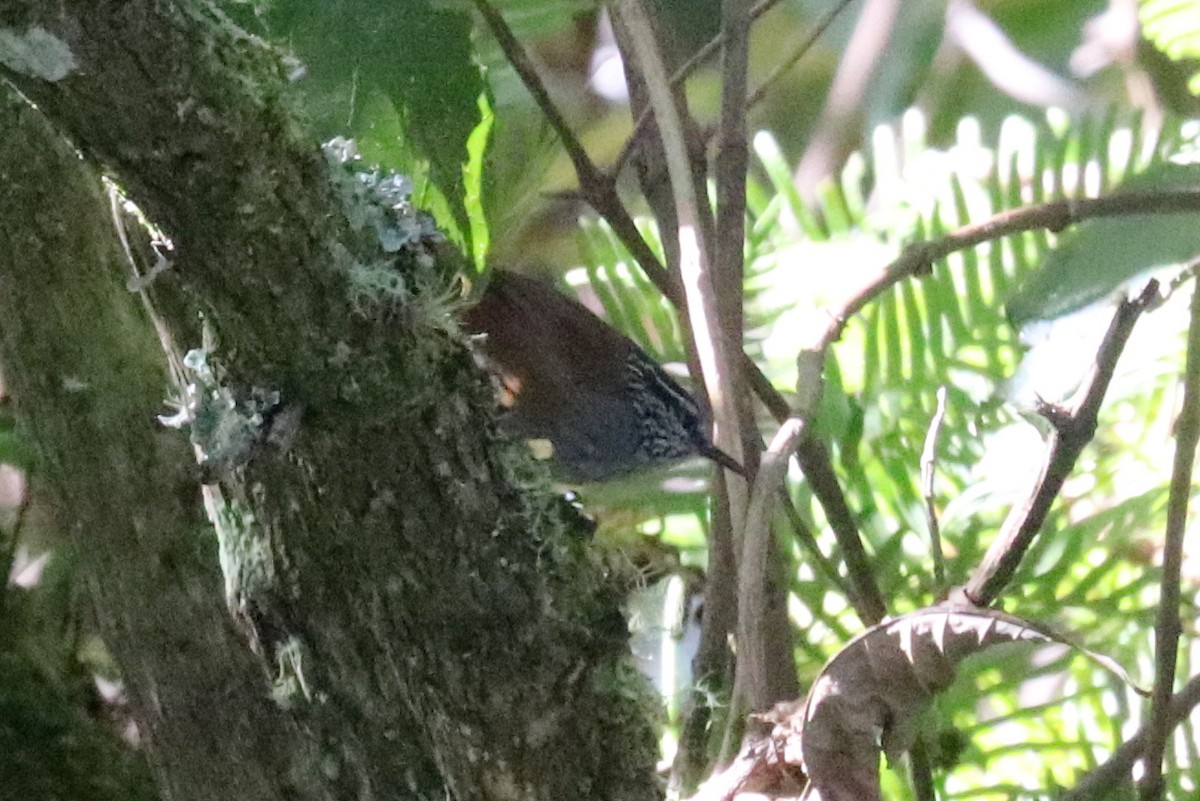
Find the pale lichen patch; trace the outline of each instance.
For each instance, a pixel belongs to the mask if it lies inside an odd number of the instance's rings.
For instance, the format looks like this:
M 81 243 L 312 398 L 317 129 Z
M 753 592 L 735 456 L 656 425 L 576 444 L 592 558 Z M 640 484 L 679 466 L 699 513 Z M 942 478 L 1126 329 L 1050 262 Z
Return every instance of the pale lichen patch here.
M 33 26 L 21 34 L 7 28 L 0 28 L 0 63 L 19 73 L 53 82 L 61 80 L 76 70 L 78 65 L 70 49 L 65 42 L 39 26 Z

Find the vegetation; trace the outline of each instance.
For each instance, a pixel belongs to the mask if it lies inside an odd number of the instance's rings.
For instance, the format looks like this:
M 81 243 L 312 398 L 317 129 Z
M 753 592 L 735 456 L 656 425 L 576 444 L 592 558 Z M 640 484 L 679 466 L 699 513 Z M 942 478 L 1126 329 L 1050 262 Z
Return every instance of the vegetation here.
M 11 405 L 0 422 L 0 458 L 29 474 L 2 552 L 15 578 L 41 550 L 53 553 L 44 579 L 10 582 L 0 601 L 0 796 L 31 799 L 148 798 L 307 798 L 606 799 L 774 797 L 928 799 L 1194 797 L 1200 780 L 1195 569 L 1188 558 L 1194 449 L 1200 436 L 1200 325 L 1196 65 L 1200 20 L 1191 4 L 1152 0 L 783 2 L 508 0 L 54 4 L 25 0 L 0 9 L 0 360 Z M 554 471 L 498 427 L 493 392 L 454 316 L 498 264 L 547 273 L 661 362 L 687 364 L 720 446 L 747 466 L 746 480 L 696 460 L 576 489 L 588 520 L 552 486 Z M 625 80 L 614 91 L 599 82 L 613 63 Z

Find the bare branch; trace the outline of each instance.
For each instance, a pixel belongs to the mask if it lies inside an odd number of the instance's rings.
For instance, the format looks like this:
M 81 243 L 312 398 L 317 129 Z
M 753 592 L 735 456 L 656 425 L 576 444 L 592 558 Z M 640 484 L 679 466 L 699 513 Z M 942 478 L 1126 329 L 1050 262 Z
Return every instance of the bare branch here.
M 734 377 L 736 368 L 720 324 L 709 259 L 700 227 L 699 199 L 693 185 L 683 123 L 662 62 L 652 37 L 650 21 L 639 0 L 621 0 L 613 8 L 630 37 L 630 45 L 642 74 L 662 137 L 678 222 L 680 269 L 688 299 L 688 309 L 716 426 L 714 439 L 717 446 L 739 458 L 742 450 L 739 419 L 734 406 Z M 794 697 L 798 690 L 792 653 L 787 643 L 771 635 L 774 619 L 787 620 L 784 606 L 770 603 L 769 569 L 770 529 L 762 515 L 762 524 L 751 533 L 747 528 L 747 487 L 734 477 L 726 475 L 734 529 L 744 535 L 735 539 L 735 553 L 738 558 L 738 657 L 735 678 L 738 694 L 751 709 L 764 709 L 782 698 Z
M 1085 219 L 1146 214 L 1174 214 L 1200 211 L 1200 189 L 1143 192 L 1119 192 L 1096 198 L 1063 200 L 1028 206 L 1000 213 L 981 223 L 961 227 L 939 239 L 911 244 L 871 282 L 859 290 L 833 317 L 833 321 L 811 350 L 822 352 L 831 344 L 839 339 L 849 319 L 886 291 L 907 278 L 929 274 L 934 263 L 950 254 L 1010 235 L 1040 229 L 1058 232 Z
M 810 196 L 814 187 L 829 176 L 852 150 L 858 138 L 866 93 L 879 70 L 882 59 L 895 28 L 902 4 L 899 0 L 866 0 L 842 57 L 814 130 L 794 175 L 796 182 L 805 196 Z
M 1147 724 L 1144 758 L 1145 773 L 1139 789 L 1142 801 L 1158 801 L 1163 795 L 1162 763 L 1167 739 L 1171 728 L 1170 702 L 1175 676 L 1181 627 L 1180 614 L 1180 586 L 1183 546 L 1197 443 L 1200 439 L 1200 284 L 1193 288 L 1182 404 L 1175 430 L 1176 449 L 1170 486 L 1163 558 L 1163 575 L 1155 635 L 1156 659 L 1157 667 L 1150 718 Z
M 823 443 L 808 434 L 799 441 L 794 454 L 836 537 L 853 589 L 847 596 L 862 621 L 868 625 L 879 622 L 886 613 L 886 607 L 869 562 L 856 521 L 843 492 L 828 450 Z M 742 370 L 756 394 L 779 423 L 784 426 L 792 416 L 809 421 L 818 409 L 821 392 L 820 385 L 824 351 L 817 353 L 806 351 L 801 354 L 802 364 L 798 386 L 801 396 L 794 414 L 788 403 L 753 362 L 743 354 Z
M 911 244 L 871 282 L 862 288 L 833 314 L 831 322 L 811 346 L 804 349 L 799 356 L 802 383 L 819 383 L 827 350 L 839 338 L 849 320 L 886 291 L 906 279 L 929 274 L 934 263 L 952 253 L 1009 235 L 1039 229 L 1058 231 L 1083 220 L 1100 217 L 1193 212 L 1200 210 L 1200 189 L 1156 192 L 1121 192 L 1099 198 L 1057 201 L 1003 212 L 981 223 L 962 227 L 939 239 Z M 851 601 L 866 623 L 876 623 L 886 612 L 855 522 L 823 444 L 806 437 L 798 448 L 796 456 L 838 539 L 856 595 Z M 752 364 L 744 367 L 758 396 L 762 397 L 778 420 L 787 419 L 780 414 L 788 406 Z M 821 393 L 810 388 L 800 416 L 806 419 L 815 409 Z
M 740 442 L 737 419 L 731 406 L 733 371 L 725 354 L 725 344 L 721 336 L 706 244 L 700 233 L 699 199 L 692 183 L 684 126 L 673 97 L 662 59 L 652 35 L 650 19 L 639 0 L 622 0 L 613 6 L 613 12 L 622 19 L 631 39 L 630 43 L 646 84 L 662 136 L 676 208 L 682 277 L 691 321 L 716 426 L 714 444 L 740 461 Z M 735 525 L 744 517 L 744 500 L 734 504 Z
M 637 261 L 646 275 L 665 297 L 682 309 L 684 302 L 683 293 L 646 242 L 617 194 L 614 180 L 595 165 L 551 99 L 525 50 L 497 10 L 486 0 L 473 0 L 510 62 L 542 112 L 561 140 L 574 167 L 582 196 L 609 224 L 616 235 Z
M 698 66 L 708 60 L 724 43 L 725 32 L 723 28 L 720 33 L 698 50 L 671 75 L 670 84 L 673 89 L 678 88 L 694 71 Z M 614 176 L 620 174 L 640 137 L 644 134 L 645 128 L 651 117 L 652 109 L 646 108 L 639 114 L 624 147 L 615 162 L 611 172 Z M 778 4 L 779 0 L 761 0 L 750 11 L 750 19 L 754 21 Z
M 778 491 L 783 496 L 780 503 L 792 532 L 810 564 L 833 586 L 837 588 L 849 599 L 854 595 L 850 586 L 840 574 L 835 563 L 822 552 L 811 529 L 801 516 L 784 487 L 780 487 Z
M 753 108 L 762 101 L 781 78 L 802 59 L 817 40 L 837 18 L 854 0 L 841 0 L 835 6 L 827 11 L 810 32 L 789 56 L 773 68 L 772 72 L 746 100 L 747 109 Z
M 850 599 L 852 606 L 865 624 L 872 625 L 879 622 L 887 613 L 886 605 L 879 587 L 854 516 L 849 507 L 834 471 L 828 450 L 819 439 L 809 436 L 801 440 L 796 452 L 797 458 L 813 492 L 821 502 L 828 521 L 836 537 L 854 592 Z
M 1045 407 L 1042 412 L 1054 426 L 1043 465 L 1030 494 L 1024 503 L 1014 506 L 984 558 L 962 590 L 969 602 L 982 606 L 990 605 L 1009 582 L 1040 529 L 1054 501 L 1083 449 L 1094 437 L 1099 410 L 1112 378 L 1118 360 L 1138 318 L 1157 296 L 1158 283 L 1151 280 L 1139 296 L 1121 303 L 1106 334 L 1079 400 L 1071 408 Z
M 1132 769 L 1143 756 L 1148 732 L 1144 728 L 1117 749 L 1107 761 L 1087 774 L 1073 789 L 1061 795 L 1058 801 L 1089 801 L 1111 797 L 1114 788 L 1129 782 Z M 1183 721 L 1200 702 L 1200 675 L 1191 678 L 1181 690 L 1171 698 L 1167 713 L 1168 724 L 1173 727 Z
M 780 428 L 765 453 L 750 496 L 742 536 L 738 573 L 739 591 L 743 600 L 766 599 L 770 593 L 766 584 L 774 563 L 778 563 L 777 548 L 771 535 L 770 521 L 773 511 L 773 502 L 779 499 L 777 488 L 782 487 L 787 471 L 789 456 L 803 433 L 805 423 L 793 418 Z M 739 603 L 738 628 L 739 666 L 745 663 L 750 667 L 748 695 L 757 709 L 765 709 L 768 704 L 799 695 L 795 664 L 790 661 L 788 676 L 777 676 L 773 682 L 768 679 L 768 671 L 779 666 L 772 661 L 778 655 L 767 652 L 765 643 L 755 632 L 764 630 L 769 624 L 764 618 L 768 611 L 760 603 Z M 791 652 L 791 644 L 785 644 L 787 652 Z
M 743 353 L 744 308 L 743 301 L 746 206 L 746 179 L 748 167 L 748 154 L 745 98 L 747 82 L 750 16 L 745 4 L 739 0 L 724 0 L 722 7 L 722 110 L 717 140 L 715 167 L 717 199 L 715 257 L 712 267 L 712 283 L 716 294 L 718 318 L 727 354 Z M 754 475 L 762 440 L 755 423 L 754 413 L 747 383 L 744 379 L 735 381 L 732 401 L 739 419 L 743 461 L 749 477 Z M 742 378 L 735 369 L 734 378 Z
M 474 0 L 505 52 L 507 57 L 564 143 L 575 166 L 582 196 L 612 227 L 624 246 L 631 252 L 655 286 L 681 311 L 687 308 L 684 292 L 651 251 L 617 196 L 611 177 L 601 172 L 588 157 L 554 105 L 528 57 L 502 18 L 486 0 Z M 826 451 L 820 445 L 800 449 L 797 457 L 806 476 L 810 476 L 817 496 L 836 533 L 844 553 L 861 554 L 861 558 L 850 557 L 857 568 L 848 566 L 851 575 L 858 575 L 857 584 L 873 584 L 865 557 L 856 524 L 841 490 Z M 743 354 L 739 358 L 739 368 L 759 397 L 780 423 L 792 416 L 788 403 L 750 359 Z M 879 599 L 862 608 L 872 610 L 864 620 L 869 623 L 878 621 L 884 613 L 881 597 L 877 589 L 866 591 L 866 596 Z M 769 0 L 758 5 L 752 14 L 757 15 L 771 6 Z M 649 115 L 644 114 L 635 127 L 635 132 Z

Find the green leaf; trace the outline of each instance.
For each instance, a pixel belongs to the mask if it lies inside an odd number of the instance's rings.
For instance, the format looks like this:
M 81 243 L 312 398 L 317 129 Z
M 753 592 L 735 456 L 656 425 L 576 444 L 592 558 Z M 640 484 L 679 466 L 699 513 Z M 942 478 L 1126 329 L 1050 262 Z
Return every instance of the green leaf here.
M 463 167 L 464 195 L 464 206 L 470 227 L 471 256 L 478 273 L 483 271 L 490 242 L 490 233 L 484 209 L 484 157 L 495 118 L 488 98 L 485 92 L 479 96 L 480 121 L 467 139 L 468 163 Z
M 263 21 L 273 39 L 290 47 L 305 66 L 299 83 L 313 131 L 323 140 L 344 134 L 355 138 L 364 157 L 409 175 L 419 187 L 426 174 L 446 201 L 440 213 L 435 202 L 431 210 L 450 234 L 464 243 L 473 227 L 467 208 L 463 166 L 470 161 L 468 141 L 480 120 L 478 100 L 484 90 L 482 75 L 472 56 L 470 17 L 465 13 L 437 10 L 426 0 L 411 0 L 382 4 L 366 0 L 332 0 L 316 3 L 299 0 L 281 0 L 270 5 Z
M 1109 294 L 1125 282 L 1154 268 L 1188 261 L 1200 252 L 1200 227 L 1194 214 L 1160 214 L 1089 220 L 1061 237 L 1059 247 L 1047 255 L 1043 268 L 1028 279 L 1008 303 L 1009 316 L 1017 323 L 1053 319 L 1077 310 Z M 1126 189 L 1140 191 L 1168 190 L 1200 187 L 1200 164 L 1162 163 L 1125 184 Z
M 1139 0 L 1139 15 L 1143 35 L 1168 57 L 1176 61 L 1200 59 L 1200 4 L 1178 0 Z M 1194 94 L 1200 95 L 1200 71 L 1190 78 L 1188 89 Z

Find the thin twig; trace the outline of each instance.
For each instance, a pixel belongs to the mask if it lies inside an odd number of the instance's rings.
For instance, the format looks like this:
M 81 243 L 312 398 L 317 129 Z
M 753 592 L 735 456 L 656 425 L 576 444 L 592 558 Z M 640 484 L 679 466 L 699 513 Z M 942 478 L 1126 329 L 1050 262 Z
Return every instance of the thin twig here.
M 671 75 L 670 84 L 672 88 L 676 88 L 691 75 L 698 66 L 708 60 L 724 42 L 724 29 L 698 50 Z M 652 115 L 652 108 L 648 107 L 637 116 L 633 128 L 611 170 L 613 176 L 620 175 L 645 127 Z M 781 1 L 779 0 L 761 0 L 750 11 L 751 21 L 755 21 Z
M 1200 211 L 1200 189 L 1151 192 L 1120 192 L 1096 198 L 1064 200 L 1024 207 L 1000 213 L 981 223 L 961 227 L 939 239 L 911 244 L 871 282 L 864 286 L 831 315 L 831 322 L 813 344 L 803 350 L 798 358 L 802 375 L 820 376 L 828 348 L 839 339 L 849 321 L 869 304 L 903 280 L 932 273 L 933 264 L 953 253 L 1010 235 L 1032 230 L 1045 229 L 1057 232 L 1086 219 L 1139 214 L 1168 214 Z M 868 590 L 867 580 L 873 584 L 857 530 L 827 456 L 818 452 L 820 444 L 801 443 L 797 456 L 842 546 L 853 583 L 861 591 Z M 768 397 L 764 380 L 757 380 L 751 371 L 752 382 L 760 397 Z M 775 405 L 769 404 L 772 411 L 779 418 Z M 858 562 L 858 570 L 851 566 Z
M 849 507 L 832 466 L 832 461 L 825 444 L 815 437 L 809 436 L 800 441 L 796 454 L 810 487 L 821 502 L 840 549 L 854 593 L 850 598 L 851 604 L 862 621 L 868 626 L 880 622 L 888 612 L 854 516 Z
M 670 79 L 671 85 L 676 86 L 690 76 L 698 66 L 706 61 L 721 47 L 726 43 L 727 30 L 723 27 L 717 35 L 698 50 L 683 64 L 677 69 Z M 764 14 L 778 4 L 781 0 L 760 0 L 749 12 L 749 18 L 751 22 L 756 21 Z
M 1142 801 L 1160 801 L 1164 787 L 1162 769 L 1164 753 L 1171 726 L 1169 706 L 1175 677 L 1180 631 L 1180 587 L 1183 547 L 1197 443 L 1200 439 L 1200 284 L 1193 289 L 1182 402 L 1175 433 L 1176 449 L 1170 485 L 1162 569 L 1163 573 L 1155 635 L 1157 667 L 1150 718 L 1147 724 L 1144 757 L 1144 776 L 1138 790 Z
M 581 195 L 609 224 L 618 238 L 638 263 L 646 275 L 662 294 L 682 309 L 685 303 L 683 293 L 650 248 L 618 196 L 613 178 L 596 167 L 550 97 L 530 58 L 498 11 L 486 0 L 474 0 L 476 7 L 484 18 L 508 59 L 546 118 L 559 137 L 574 167 Z
M 798 356 L 802 374 L 809 383 L 818 384 L 828 348 L 839 339 L 849 321 L 873 301 L 903 280 L 932 273 L 933 264 L 949 255 L 1005 236 L 1043 228 L 1055 232 L 1086 219 L 1137 214 L 1182 213 L 1200 211 L 1200 189 L 1154 192 L 1120 192 L 1098 198 L 1056 201 L 1002 212 L 981 223 L 964 226 L 938 239 L 909 245 L 898 258 L 884 268 L 880 275 L 848 299 L 831 317 L 831 322 L 816 340 Z M 801 467 L 822 506 L 841 547 L 851 581 L 861 599 L 855 609 L 869 608 L 871 615 L 863 620 L 869 624 L 880 620 L 885 610 L 861 542 L 861 537 L 823 445 L 810 439 L 802 442 L 796 454 Z M 777 420 L 783 419 L 787 406 L 753 364 L 744 368 L 760 398 L 764 398 Z M 815 398 L 805 404 L 809 410 L 815 409 L 820 392 L 810 388 Z M 801 417 L 808 419 L 808 412 L 801 411 Z
M 814 534 L 799 512 L 789 496 L 785 487 L 781 487 L 777 490 L 782 496 L 780 504 L 794 536 L 809 563 L 832 585 L 838 588 L 846 598 L 851 598 L 853 593 L 849 585 L 838 571 L 835 563 L 822 552 Z
M 127 285 L 139 294 L 144 309 L 154 328 L 167 361 L 174 392 L 183 398 L 188 382 L 187 372 L 183 364 L 183 354 L 177 346 L 173 336 L 157 310 L 150 296 L 153 267 L 144 276 L 128 236 L 129 214 L 124 211 L 124 199 L 115 185 L 106 182 L 106 187 L 109 198 L 112 223 L 130 269 L 131 277 Z M 165 261 L 166 257 L 156 252 L 158 259 Z
M 881 67 L 884 55 L 893 36 L 903 3 L 899 0 L 866 0 L 844 50 L 806 148 L 794 173 L 795 182 L 804 196 L 810 197 L 818 183 L 828 178 L 844 160 L 858 139 L 867 93 Z
M 829 9 L 805 38 L 797 47 L 792 54 L 774 67 L 771 73 L 747 99 L 746 104 L 747 109 L 752 109 L 762 101 L 778 81 L 797 63 L 806 55 L 812 46 L 837 18 L 854 0 L 842 0 L 833 7 Z
M 827 521 L 834 534 L 846 568 L 852 590 L 848 595 L 851 604 L 862 621 L 868 626 L 880 622 L 886 613 L 886 607 L 864 546 L 855 516 L 850 509 L 827 448 L 819 439 L 811 435 L 811 428 L 796 446 L 795 456 L 808 483 L 824 512 Z M 817 352 L 805 351 L 800 354 L 799 395 L 794 413 L 788 403 L 753 362 L 743 354 L 742 359 L 743 376 L 747 377 L 756 395 L 762 400 L 776 420 L 783 426 L 792 416 L 811 421 L 819 406 L 821 391 L 821 378 L 824 350 Z
M 875 299 L 905 279 L 931 273 L 933 264 L 949 255 L 1004 236 L 1041 229 L 1057 232 L 1086 219 L 1141 214 L 1174 214 L 1200 211 L 1200 189 L 1148 192 L 1120 192 L 1095 198 L 1063 200 L 1019 208 L 1000 213 L 981 223 L 961 227 L 939 239 L 911 244 L 871 282 L 862 288 L 840 308 L 820 339 L 813 345 L 813 350 L 820 352 L 839 339 L 848 321 Z
M 1072 789 L 1059 797 L 1059 801 L 1091 801 L 1111 797 L 1113 789 L 1128 784 L 1133 766 L 1143 757 L 1148 731 L 1144 728 L 1117 748 L 1106 762 L 1092 770 Z M 1200 675 L 1192 677 L 1180 691 L 1171 698 L 1167 714 L 1168 725 L 1175 726 L 1185 719 L 1200 702 Z
M 1014 506 L 984 558 L 962 590 L 966 601 L 981 606 L 990 605 L 1009 582 L 1040 529 L 1054 501 L 1083 449 L 1094 437 L 1100 407 L 1112 378 L 1118 360 L 1138 318 L 1157 296 L 1158 283 L 1151 280 L 1138 297 L 1121 303 L 1104 338 L 1080 399 L 1068 409 L 1046 405 L 1041 409 L 1054 428 L 1043 465 L 1030 494 L 1024 503 Z
M 922 490 L 924 495 L 934 568 L 935 583 L 940 592 L 945 586 L 945 569 L 936 504 L 934 483 L 937 457 L 937 441 L 946 412 L 947 404 L 947 391 L 945 386 L 940 386 L 936 393 L 937 405 L 926 436 L 920 461 Z

